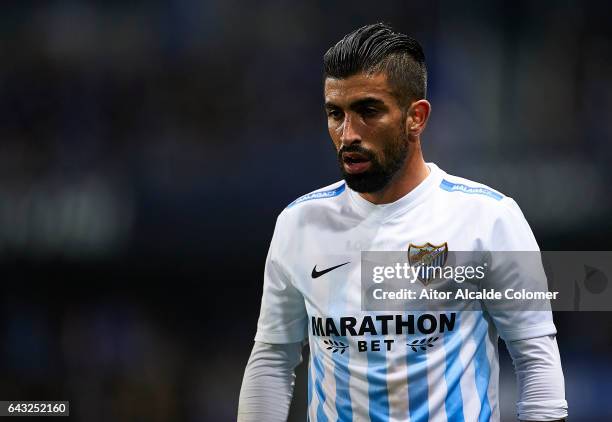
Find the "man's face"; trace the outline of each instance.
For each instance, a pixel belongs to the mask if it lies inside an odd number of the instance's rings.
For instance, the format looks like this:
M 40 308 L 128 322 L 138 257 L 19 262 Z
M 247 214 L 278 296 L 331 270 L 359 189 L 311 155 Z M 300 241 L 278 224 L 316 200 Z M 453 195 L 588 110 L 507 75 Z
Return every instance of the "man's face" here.
M 326 78 L 324 87 L 325 103 L 329 133 L 337 150 L 340 169 L 349 187 L 357 192 L 366 193 L 378 192 L 385 187 L 402 167 L 409 153 L 406 129 L 406 113 L 399 105 L 383 73 L 368 75 L 361 73 L 344 79 Z

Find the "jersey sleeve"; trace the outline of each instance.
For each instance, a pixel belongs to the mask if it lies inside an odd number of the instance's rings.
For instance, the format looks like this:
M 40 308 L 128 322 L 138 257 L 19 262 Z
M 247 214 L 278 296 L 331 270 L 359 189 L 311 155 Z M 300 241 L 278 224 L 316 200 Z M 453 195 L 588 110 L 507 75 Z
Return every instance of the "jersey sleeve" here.
M 547 291 L 547 281 L 541 259 L 539 247 L 531 230 L 522 212 L 514 200 L 510 198 L 504 198 L 501 211 L 495 218 L 492 229 L 490 243 L 488 250 L 491 251 L 491 265 L 486 287 L 494 289 L 500 293 L 510 289 L 514 292 L 520 292 L 524 289 L 528 291 Z M 494 322 L 500 336 L 506 341 L 514 341 L 556 334 L 549 301 L 529 301 L 520 299 L 485 301 L 485 305 Z
M 299 342 L 306 338 L 307 332 L 307 315 L 303 296 L 294 285 L 286 269 L 286 249 L 289 239 L 289 229 L 286 224 L 284 215 L 282 212 L 277 220 L 273 236 L 265 263 L 263 293 L 260 312 L 255 340 L 261 342 L 274 344 Z

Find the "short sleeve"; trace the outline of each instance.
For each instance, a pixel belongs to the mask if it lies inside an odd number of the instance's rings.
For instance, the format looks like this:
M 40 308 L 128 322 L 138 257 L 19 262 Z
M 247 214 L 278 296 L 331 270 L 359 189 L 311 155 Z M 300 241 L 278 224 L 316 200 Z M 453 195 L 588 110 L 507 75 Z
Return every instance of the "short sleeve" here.
M 284 223 L 284 216 L 282 213 L 277 220 L 273 236 L 265 263 L 263 292 L 260 312 L 255 340 L 261 342 L 275 344 L 301 342 L 307 335 L 307 315 L 303 296 L 294 286 L 285 269 L 287 264 L 284 258 L 283 250 L 285 250 L 288 239 L 287 228 Z
M 526 220 L 516 202 L 510 198 L 504 198 L 501 212 L 497 215 L 493 224 L 488 250 L 491 251 L 491 265 L 486 287 L 503 292 L 510 289 L 512 294 L 527 291 L 547 292 L 547 281 L 536 240 Z M 485 301 L 485 306 L 492 318 L 500 336 L 506 341 L 520 340 L 556 334 L 549 301 L 545 300 L 531 301 L 518 299 L 501 301 Z

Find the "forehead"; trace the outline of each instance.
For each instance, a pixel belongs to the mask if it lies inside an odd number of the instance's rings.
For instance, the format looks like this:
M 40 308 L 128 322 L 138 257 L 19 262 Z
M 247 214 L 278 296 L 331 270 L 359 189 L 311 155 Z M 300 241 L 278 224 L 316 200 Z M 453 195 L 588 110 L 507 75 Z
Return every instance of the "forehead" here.
M 348 105 L 363 98 L 368 97 L 378 98 L 386 103 L 394 102 L 395 100 L 390 86 L 384 73 L 367 74 L 361 73 L 346 78 L 340 79 L 329 77 L 325 79 L 324 90 L 325 102 L 334 104 L 339 106 Z

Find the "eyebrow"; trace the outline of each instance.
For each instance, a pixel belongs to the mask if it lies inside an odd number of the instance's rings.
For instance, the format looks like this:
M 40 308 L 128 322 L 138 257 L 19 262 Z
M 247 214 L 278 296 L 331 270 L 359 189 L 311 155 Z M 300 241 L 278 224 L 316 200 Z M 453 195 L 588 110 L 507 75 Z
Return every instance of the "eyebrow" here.
M 354 109 L 366 106 L 379 105 L 384 105 L 384 101 L 380 99 L 373 97 L 367 97 L 360 99 L 353 102 L 349 105 L 349 108 Z M 338 106 L 332 102 L 327 101 L 329 102 L 325 102 L 325 108 L 327 109 L 334 108 L 338 108 Z

